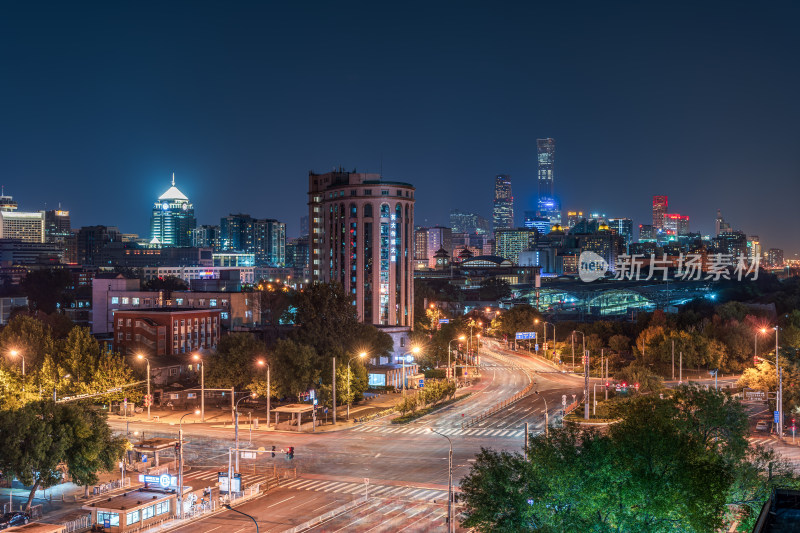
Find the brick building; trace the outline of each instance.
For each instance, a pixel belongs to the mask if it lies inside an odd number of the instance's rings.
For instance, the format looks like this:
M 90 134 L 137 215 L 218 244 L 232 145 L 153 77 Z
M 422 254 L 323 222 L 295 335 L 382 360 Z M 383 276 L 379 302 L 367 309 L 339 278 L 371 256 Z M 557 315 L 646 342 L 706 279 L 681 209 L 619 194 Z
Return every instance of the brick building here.
M 220 309 L 200 309 L 168 307 L 131 310 L 113 310 L 114 338 L 114 349 L 124 355 L 140 353 L 156 356 L 167 356 L 183 354 L 203 349 L 213 349 L 217 346 L 220 336 Z

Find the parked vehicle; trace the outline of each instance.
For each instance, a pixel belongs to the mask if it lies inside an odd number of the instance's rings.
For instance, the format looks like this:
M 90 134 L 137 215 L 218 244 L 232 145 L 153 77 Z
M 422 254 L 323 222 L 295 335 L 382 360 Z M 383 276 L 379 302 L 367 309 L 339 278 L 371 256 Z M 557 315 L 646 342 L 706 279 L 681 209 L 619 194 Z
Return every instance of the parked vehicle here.
M 26 525 L 31 520 L 31 516 L 28 513 L 21 511 L 5 513 L 0 519 L 0 530 L 6 529 L 15 526 Z
M 769 421 L 767 420 L 759 420 L 756 425 L 756 431 L 760 431 L 767 432 L 769 429 Z

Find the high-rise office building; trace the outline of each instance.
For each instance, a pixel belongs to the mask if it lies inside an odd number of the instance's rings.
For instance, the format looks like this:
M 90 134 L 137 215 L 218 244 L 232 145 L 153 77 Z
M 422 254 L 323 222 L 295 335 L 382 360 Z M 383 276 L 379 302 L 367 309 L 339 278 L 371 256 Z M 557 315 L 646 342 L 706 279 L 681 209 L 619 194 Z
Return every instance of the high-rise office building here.
M 689 216 L 677 214 L 672 214 L 666 213 L 663 218 L 663 227 L 662 229 L 677 236 L 681 236 L 686 235 L 690 232 L 689 227 Z
M 69 211 L 58 209 L 60 210 L 49 210 L 44 212 L 45 234 L 45 242 L 54 243 L 64 243 L 67 237 L 71 236 L 71 227 Z
M 553 138 L 546 138 L 544 139 L 537 139 L 537 172 L 538 198 L 554 198 L 554 172 L 555 142 Z
M 300 219 L 300 234 L 301 236 L 310 234 L 309 233 L 309 217 L 307 216 L 302 216 Z
M 453 249 L 453 233 L 451 228 L 443 227 L 433 227 L 429 228 L 420 228 L 415 231 L 415 242 L 425 242 L 425 258 L 427 261 L 428 268 L 434 268 L 436 265 L 436 254 L 440 249 L 444 249 L 448 254 L 452 255 Z M 415 249 L 414 257 L 417 259 L 422 259 L 420 252 Z M 423 231 L 425 234 L 424 238 L 420 235 Z
M 504 228 L 513 228 L 514 224 L 513 197 L 511 185 L 511 180 L 509 175 L 496 175 L 495 181 L 493 215 L 493 230 Z
M 189 200 L 175 185 L 175 178 L 173 173 L 171 187 L 163 194 L 159 198 L 154 204 L 151 220 L 151 243 L 156 245 L 180 247 L 190 247 L 192 243 L 192 231 L 196 226 L 196 222 L 193 207 Z
M 496 255 L 509 260 L 516 265 L 519 261 L 519 253 L 531 250 L 535 247 L 537 239 L 537 231 L 533 228 L 524 228 L 508 229 L 499 229 L 495 232 L 496 246 Z
M 784 264 L 784 253 L 783 249 L 771 248 L 767 254 L 767 260 L 770 265 L 774 267 L 782 267 Z
M 608 221 L 609 228 L 614 232 L 622 237 L 626 250 L 633 240 L 633 221 L 629 218 L 609 218 Z
M 552 225 L 549 218 L 538 216 L 538 212 L 534 211 L 524 211 L 524 222 L 523 224 L 525 228 L 535 228 L 538 232 L 539 235 L 545 235 L 550 232 Z
M 413 325 L 413 277 L 412 258 L 414 251 L 414 187 L 407 183 L 384 180 L 379 174 L 349 172 L 341 170 L 319 175 L 309 171 L 309 208 L 311 245 L 311 274 L 314 281 L 339 282 L 350 295 L 360 320 L 377 325 L 409 327 Z
M 219 236 L 220 250 L 224 251 L 254 254 L 256 266 L 282 266 L 285 262 L 285 224 L 273 219 L 256 219 L 247 214 L 232 214 L 221 219 Z
M 9 196 L 3 196 L 0 196 L 0 238 L 5 239 L 14 239 L 26 242 L 41 243 L 45 242 L 45 216 L 44 212 L 25 212 L 17 211 L 17 203 Z
M 202 225 L 192 230 L 192 246 L 199 248 L 211 248 L 216 251 L 220 249 L 219 239 L 220 231 L 220 227 L 216 225 Z
M 579 222 L 585 217 L 582 211 L 567 211 L 567 229 L 571 229 Z
M 490 233 L 490 226 L 487 220 L 479 215 L 472 213 L 464 213 L 457 209 L 450 212 L 450 227 L 454 233 L 464 233 L 484 235 Z
M 739 231 L 728 231 L 717 236 L 712 239 L 713 247 L 716 253 L 728 254 L 736 258 L 740 256 L 746 256 L 747 252 L 747 238 L 745 234 Z
M 748 259 L 751 263 L 757 259 L 760 261 L 762 253 L 760 240 L 758 236 L 752 235 L 748 237 L 747 243 Z
M 668 206 L 668 196 L 657 195 L 653 196 L 652 207 L 652 226 L 656 232 L 664 228 L 664 218 L 667 212 Z
M 721 210 L 718 208 L 717 213 L 715 220 L 715 235 L 718 236 L 722 234 L 731 232 L 732 228 L 730 224 L 724 220 L 721 214 Z

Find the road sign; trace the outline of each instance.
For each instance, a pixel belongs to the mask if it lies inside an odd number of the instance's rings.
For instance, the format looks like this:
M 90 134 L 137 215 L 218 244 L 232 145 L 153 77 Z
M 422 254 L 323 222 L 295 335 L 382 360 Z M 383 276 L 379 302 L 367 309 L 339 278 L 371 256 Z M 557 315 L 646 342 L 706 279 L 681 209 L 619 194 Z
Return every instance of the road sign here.
M 241 458 L 244 459 L 256 459 L 257 453 L 255 452 L 246 451 L 242 451 L 241 454 Z
M 746 400 L 759 401 L 767 401 L 767 393 L 764 391 L 745 391 L 744 394 Z
M 140 482 L 150 484 L 156 484 L 163 488 L 167 488 L 173 486 L 177 486 L 178 482 L 177 476 L 172 476 L 168 474 L 156 475 L 150 475 L 140 474 L 138 478 Z
M 451 319 L 439 319 L 439 324 L 449 324 L 450 320 Z
M 538 353 L 539 349 L 539 345 L 537 342 L 535 345 L 535 351 L 537 351 Z
M 779 423 L 779 411 L 774 411 L 774 423 L 777 424 Z
M 424 388 L 424 379 L 419 379 L 419 388 Z
M 517 332 L 515 338 L 518 340 L 535 340 L 536 338 L 536 332 Z
M 111 526 L 109 518 L 105 518 L 103 523 L 103 527 L 106 529 L 110 529 Z

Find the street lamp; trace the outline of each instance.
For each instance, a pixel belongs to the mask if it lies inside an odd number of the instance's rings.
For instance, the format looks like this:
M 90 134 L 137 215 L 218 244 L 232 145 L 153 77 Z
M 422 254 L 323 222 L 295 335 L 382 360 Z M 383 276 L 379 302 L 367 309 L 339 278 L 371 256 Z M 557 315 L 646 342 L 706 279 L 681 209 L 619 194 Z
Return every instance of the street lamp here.
M 412 348 L 411 352 L 406 353 L 402 358 L 402 395 L 405 396 L 406 386 L 406 371 L 405 367 L 406 361 L 410 362 L 413 358 L 413 355 L 419 354 L 420 348 L 416 346 Z
M 19 356 L 21 360 L 22 364 L 22 378 L 23 384 L 22 389 L 24 393 L 25 391 L 25 359 L 23 355 L 15 349 L 11 349 L 9 353 L 10 353 L 11 357 L 15 357 Z
M 198 353 L 193 354 L 193 359 L 199 362 L 201 370 L 201 409 L 200 407 L 201 415 L 201 422 L 205 422 L 204 413 L 204 362 Z M 149 417 L 149 411 L 148 413 L 148 419 Z
M 150 374 L 151 376 L 150 367 L 150 363 L 149 359 L 145 357 L 141 354 L 137 354 L 137 359 L 141 360 L 145 360 L 147 365 L 146 367 L 147 375 L 147 401 L 144 403 L 147 403 L 147 417 L 149 422 L 151 417 L 150 412 L 152 401 L 151 393 Z
M 257 363 L 258 366 L 266 366 L 267 370 L 267 429 L 270 425 L 271 397 L 271 387 L 270 372 L 271 368 L 268 362 L 262 360 L 258 360 Z
M 782 372 L 779 363 L 779 326 L 776 324 L 774 328 L 776 336 L 775 342 L 776 360 L 776 369 L 778 380 L 778 395 L 777 393 L 779 418 L 778 429 L 779 438 L 783 439 L 783 416 L 782 393 Z
M 754 336 L 754 358 L 758 357 L 757 352 L 757 346 L 758 334 L 766 334 L 767 330 L 767 329 L 763 327 L 756 331 L 756 332 Z
M 574 337 L 576 333 L 578 333 L 582 335 L 583 347 L 583 352 L 584 356 L 586 355 L 585 340 L 585 336 L 584 332 L 576 330 L 573 330 L 571 334 L 572 342 L 572 366 L 574 371 L 575 362 L 574 343 Z
M 254 517 L 246 513 L 240 511 L 234 508 L 229 504 L 225 504 L 224 507 L 231 511 L 241 514 L 249 518 L 254 522 L 256 529 L 256 533 L 260 532 L 259 531 L 258 523 Z
M 238 421 L 239 419 L 238 404 L 243 400 L 249 398 L 256 398 L 255 392 L 241 398 L 235 402 L 234 411 L 235 433 L 235 438 L 236 460 L 235 466 L 237 473 L 239 470 L 239 425 Z M 231 482 L 229 477 L 229 483 Z
M 67 379 L 71 377 L 71 374 L 67 373 L 62 376 L 59 377 L 54 384 L 53 394 L 53 398 L 54 404 L 57 400 L 57 387 L 61 380 L 62 379 Z
M 448 372 L 452 371 L 451 366 L 451 343 L 457 340 L 462 342 L 467 339 L 465 335 L 461 335 L 455 339 L 452 339 L 448 344 Z M 454 374 L 453 377 L 455 377 Z
M 347 417 L 348 422 L 349 420 L 351 399 L 351 369 L 350 365 L 355 358 L 351 357 L 348 361 L 348 390 Z M 358 356 L 361 360 L 367 356 L 367 352 L 361 352 Z
M 546 341 L 546 332 L 547 328 L 546 327 L 548 324 L 552 326 L 553 330 L 553 342 L 555 343 L 556 330 L 554 324 L 547 321 L 541 321 L 543 325 L 543 336 L 542 345 L 543 349 L 545 349 Z M 538 318 L 534 320 L 535 325 L 536 324 L 540 323 Z
M 182 498 L 183 492 L 183 443 L 182 422 L 184 417 L 188 416 L 193 413 L 185 413 L 179 420 L 179 443 L 178 447 L 179 453 L 179 468 L 178 491 L 179 513 L 179 517 L 183 519 L 183 502 Z M 196 415 L 200 414 L 200 410 L 195 410 L 194 413 Z
M 447 439 L 449 444 L 448 469 L 448 516 L 447 520 L 449 532 L 454 532 L 455 530 L 453 522 L 452 501 L 453 501 L 452 480 L 452 469 L 453 453 L 452 442 L 449 436 L 443 434 L 437 431 L 431 426 L 429 430 Z

